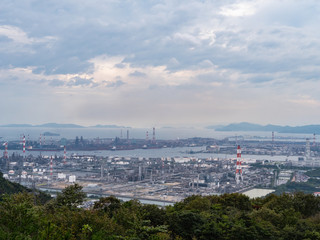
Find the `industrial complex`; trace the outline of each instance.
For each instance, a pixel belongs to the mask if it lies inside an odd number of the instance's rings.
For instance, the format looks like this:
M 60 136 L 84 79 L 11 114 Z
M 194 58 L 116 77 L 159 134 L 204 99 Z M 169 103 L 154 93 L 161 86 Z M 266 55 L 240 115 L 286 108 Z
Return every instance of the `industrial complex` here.
M 153 136 L 150 140 L 147 131 L 145 139 L 129 139 L 129 131 L 126 138 L 102 139 L 83 139 L 82 137 L 74 139 L 52 140 L 48 143 L 43 143 L 43 137 L 36 141 L 31 141 L 23 134 L 19 140 L 8 142 L 2 142 L 3 155 L 0 159 L 0 166 L 5 178 L 33 188 L 37 188 L 54 194 L 67 186 L 76 182 L 82 185 L 89 197 L 95 198 L 113 195 L 122 199 L 137 199 L 151 203 L 162 205 L 174 203 L 194 194 L 207 195 L 249 191 L 254 188 L 272 188 L 290 181 L 306 181 L 306 177 L 301 170 L 294 170 L 294 167 L 312 168 L 320 165 L 320 149 L 314 138 L 313 144 L 308 138 L 304 141 L 295 141 L 284 139 L 275 139 L 273 132 L 271 140 L 247 140 L 240 137 L 232 137 L 220 140 L 209 138 L 197 138 L 174 140 L 155 140 L 155 128 L 153 128 Z M 183 152 L 178 156 L 154 157 L 132 156 L 116 156 L 121 150 L 140 149 L 147 151 L 163 148 L 173 148 L 178 149 L 188 147 L 189 151 Z M 293 170 L 289 168 L 274 170 L 268 166 L 280 166 L 278 165 L 293 166 Z M 88 150 L 100 150 L 98 155 Z

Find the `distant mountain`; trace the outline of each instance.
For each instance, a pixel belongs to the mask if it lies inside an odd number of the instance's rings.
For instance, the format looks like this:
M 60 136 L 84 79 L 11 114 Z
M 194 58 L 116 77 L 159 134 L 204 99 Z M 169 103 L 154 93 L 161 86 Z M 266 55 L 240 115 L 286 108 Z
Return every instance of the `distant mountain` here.
M 91 126 L 87 127 L 75 124 L 65 124 L 51 123 L 48 123 L 44 124 L 37 125 L 25 124 L 14 124 L 0 125 L 0 127 L 4 127 L 21 128 L 131 128 L 129 127 L 114 125 L 103 125 L 99 124 L 94 126 Z
M 28 128 L 33 127 L 35 128 L 39 127 L 48 128 L 84 128 L 84 126 L 73 124 L 63 124 L 51 123 L 48 123 L 39 125 L 23 124 L 14 124 L 0 125 L 0 127 L 4 127 L 21 128 Z
M 37 125 L 33 126 L 36 127 L 40 127 L 55 128 L 85 128 L 84 126 L 73 124 L 65 124 L 49 123 L 45 123 L 47 124 Z
M 268 131 L 268 132 L 272 131 L 280 133 L 297 133 L 314 134 L 312 133 L 320 134 L 320 125 L 312 125 L 296 126 L 294 127 L 290 126 L 268 125 L 263 125 L 255 124 L 244 122 L 240 123 L 236 123 L 230 124 L 226 126 L 218 127 L 214 128 L 213 126 L 209 126 L 206 128 L 212 128 L 216 130 L 217 131 Z
M 6 125 L 1 125 L 0 127 L 11 127 L 15 128 L 16 126 L 16 128 L 21 127 L 33 127 L 33 125 L 29 124 L 8 124 Z
M 91 126 L 89 127 L 94 128 L 129 128 L 124 126 L 110 125 L 103 125 L 97 124 L 99 125 Z

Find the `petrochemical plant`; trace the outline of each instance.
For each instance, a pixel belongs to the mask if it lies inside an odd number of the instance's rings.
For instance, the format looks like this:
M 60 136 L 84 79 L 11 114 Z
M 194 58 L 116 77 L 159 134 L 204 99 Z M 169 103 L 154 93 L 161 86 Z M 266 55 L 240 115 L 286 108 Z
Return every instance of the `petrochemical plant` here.
M 20 140 L 9 142 L 2 142 L 3 155 L 0 159 L 0 169 L 4 177 L 12 181 L 25 185 L 54 193 L 75 182 L 81 184 L 89 196 L 95 197 L 112 195 L 125 199 L 137 198 L 142 201 L 168 203 L 172 203 L 194 194 L 207 195 L 237 192 L 244 192 L 256 187 L 263 188 L 270 188 L 291 181 L 306 181 L 303 173 L 290 170 L 275 171 L 267 167 L 269 164 L 311 168 L 320 165 L 320 149 L 314 138 L 312 145 L 309 139 L 304 142 L 297 142 L 281 139 L 275 140 L 273 132 L 271 140 L 242 140 L 238 138 L 228 138 L 221 140 L 209 138 L 196 138 L 176 140 L 155 140 L 155 131 L 153 127 L 153 136 L 150 141 L 147 131 L 145 139 L 129 139 L 129 131 L 126 139 L 121 138 L 107 139 L 94 139 L 88 140 L 78 137 L 74 140 L 51 140 L 49 144 L 45 144 L 41 138 L 37 141 L 31 141 L 22 135 Z M 186 148 L 191 149 L 179 156 L 158 157 L 116 156 L 121 150 L 140 149 L 151 151 L 156 148 Z M 88 150 L 100 150 L 100 155 Z M 206 147 L 200 151 L 197 147 Z M 290 160 L 290 156 L 295 156 L 294 160 Z M 15 150 L 10 151 L 10 146 Z M 201 152 L 201 157 L 197 155 Z

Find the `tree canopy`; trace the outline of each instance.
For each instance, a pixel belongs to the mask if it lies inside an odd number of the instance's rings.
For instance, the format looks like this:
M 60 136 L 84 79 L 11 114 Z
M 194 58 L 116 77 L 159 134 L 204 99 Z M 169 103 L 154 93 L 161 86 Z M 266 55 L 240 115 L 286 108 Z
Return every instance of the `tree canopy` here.
M 246 196 L 237 193 L 218 196 L 191 196 L 171 206 L 163 208 L 153 205 L 144 205 L 136 200 L 122 202 L 113 196 L 101 198 L 89 209 L 79 207 L 86 198 L 80 185 L 76 184 L 65 188 L 57 197 L 44 204 L 35 204 L 34 195 L 27 192 L 9 195 L 5 195 L 0 202 L 0 239 L 113 239 L 151 239 L 156 240 L 177 239 L 197 240 L 219 239 L 320 239 L 320 198 L 313 195 L 299 192 L 294 194 L 270 195 L 264 198 L 250 199 Z

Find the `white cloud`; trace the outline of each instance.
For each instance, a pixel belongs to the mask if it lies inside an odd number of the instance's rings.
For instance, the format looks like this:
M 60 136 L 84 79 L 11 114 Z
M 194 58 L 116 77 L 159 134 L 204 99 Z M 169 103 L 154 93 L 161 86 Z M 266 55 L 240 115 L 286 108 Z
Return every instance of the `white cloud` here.
M 33 38 L 28 36 L 28 34 L 21 29 L 17 27 L 8 25 L 0 25 L 0 37 L 5 37 L 17 44 L 24 45 L 28 45 L 45 43 L 48 45 L 46 46 L 51 46 L 53 42 L 57 40 L 56 38 L 51 36 L 47 36 L 40 38 Z
M 251 1 L 249 2 L 244 2 L 236 3 L 221 7 L 221 9 L 220 14 L 221 14 L 228 17 L 240 17 L 254 15 L 256 12 L 256 6 L 258 1 Z

